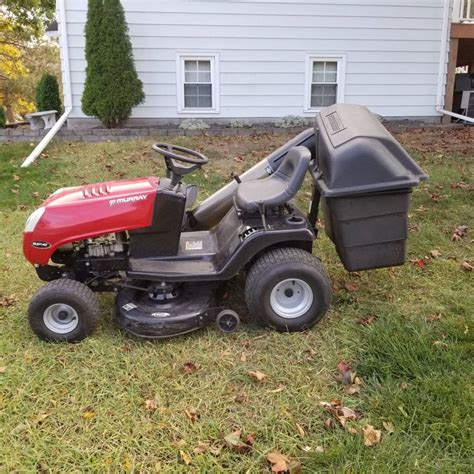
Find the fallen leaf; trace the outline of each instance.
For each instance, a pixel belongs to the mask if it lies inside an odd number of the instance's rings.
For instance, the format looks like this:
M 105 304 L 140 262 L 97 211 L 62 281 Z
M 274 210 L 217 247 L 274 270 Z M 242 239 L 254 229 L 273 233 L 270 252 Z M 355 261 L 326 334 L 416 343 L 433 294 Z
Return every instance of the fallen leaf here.
M 360 393 L 360 387 L 361 386 L 353 384 L 355 385 L 351 385 L 345 388 L 345 392 L 349 395 L 354 395 Z
M 17 301 L 15 296 L 13 295 L 9 296 L 5 296 L 0 299 L 0 306 L 4 307 L 8 307 L 14 305 Z
M 234 401 L 237 403 L 245 403 L 248 399 L 247 394 L 243 391 L 239 391 L 234 398 Z
M 324 447 L 320 446 L 317 446 L 315 449 L 316 452 L 320 453 L 324 453 L 325 451 Z
M 307 354 L 307 358 L 310 360 L 317 354 L 316 350 L 310 347 L 310 348 L 305 349 L 305 351 L 303 351 Z
M 324 426 L 328 429 L 333 429 L 337 426 L 336 425 L 333 419 L 331 417 L 324 422 Z
M 285 473 L 289 471 L 289 464 L 290 460 L 287 456 L 277 451 L 273 451 L 275 452 L 270 452 L 267 456 L 267 460 L 271 465 L 271 471 L 275 473 Z
M 395 430 L 394 427 L 394 426 L 391 422 L 387 421 L 383 421 L 383 426 L 385 429 L 389 434 L 393 434 Z
M 379 443 L 381 439 L 381 431 L 379 430 L 373 429 L 375 428 L 371 425 L 367 425 L 363 428 L 364 440 L 364 445 L 368 447 L 374 446 L 375 445 Z
M 350 434 L 354 435 L 358 434 L 357 428 L 356 430 L 354 427 L 348 427 L 347 430 Z
M 441 318 L 441 314 L 439 313 L 437 314 L 433 314 L 425 318 L 427 322 L 432 322 L 439 321 Z
M 17 189 L 13 189 L 12 187 L 11 192 L 15 194 L 19 194 L 19 190 Z
M 43 413 L 36 416 L 32 419 L 32 424 L 35 425 L 41 424 L 42 422 L 50 416 L 50 414 L 44 413 Z
M 411 262 L 414 266 L 418 268 L 423 269 L 426 267 L 426 261 L 423 259 L 412 259 Z
M 465 261 L 461 264 L 462 268 L 465 272 L 471 272 L 473 271 L 473 267 L 469 262 Z
M 240 358 L 241 362 L 246 362 L 247 358 L 247 355 L 245 351 L 243 353 L 242 351 Z
M 18 181 L 17 182 L 21 180 L 21 177 L 17 175 L 14 174 L 13 177 L 14 181 Z
M 227 446 L 235 452 L 242 453 L 247 451 L 252 447 L 248 444 L 243 442 L 241 438 L 242 434 L 242 430 L 237 430 L 225 436 L 224 440 Z
M 258 371 L 249 371 L 248 374 L 253 378 L 258 381 L 262 381 L 266 378 L 268 377 L 265 373 Z
M 304 429 L 300 424 L 296 423 L 296 428 L 300 436 L 304 437 L 305 435 L 306 437 L 306 433 Z
M 439 251 L 440 250 L 434 249 L 430 251 L 430 256 L 433 258 L 438 258 L 443 254 Z
M 190 408 L 185 410 L 185 414 L 187 418 L 192 422 L 190 423 L 194 423 L 197 421 L 199 414 L 198 416 L 197 409 L 194 407 L 190 407 Z
M 344 286 L 345 290 L 349 292 L 354 292 L 358 290 L 358 286 L 354 284 L 350 283 L 345 283 Z
M 352 374 L 350 366 L 344 361 L 340 361 L 337 366 L 338 371 L 342 374 L 341 375 L 340 380 L 343 384 L 348 385 L 352 384 L 353 374 Z
M 124 470 L 127 471 L 131 471 L 133 468 L 133 460 L 129 458 L 131 457 L 126 456 L 122 464 Z
M 96 417 L 96 413 L 95 412 L 90 410 L 87 410 L 82 413 L 82 418 L 86 420 L 91 420 Z
M 366 317 L 362 318 L 357 321 L 357 323 L 363 326 L 369 326 L 375 322 L 376 318 L 377 317 L 373 315 L 369 315 Z
M 149 412 L 154 412 L 157 408 L 157 403 L 155 399 L 150 399 L 145 401 L 145 410 Z
M 468 232 L 468 227 L 463 225 L 459 225 L 461 226 L 457 226 L 452 236 L 451 240 L 454 241 L 460 241 Z
M 189 361 L 185 363 L 184 363 L 180 371 L 187 375 L 195 373 L 199 368 L 199 365 L 192 362 L 193 361 Z
M 193 464 L 192 463 L 192 459 L 190 455 L 186 452 L 182 450 L 180 450 L 179 453 L 182 461 L 187 465 Z

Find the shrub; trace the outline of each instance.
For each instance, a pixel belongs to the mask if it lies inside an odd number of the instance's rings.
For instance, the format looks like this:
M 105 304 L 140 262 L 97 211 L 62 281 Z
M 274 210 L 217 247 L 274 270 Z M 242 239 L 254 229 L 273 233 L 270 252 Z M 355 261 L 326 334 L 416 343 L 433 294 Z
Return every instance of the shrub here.
M 0 128 L 5 128 L 6 124 L 6 116 L 4 108 L 0 104 Z
M 60 116 L 62 112 L 62 103 L 61 103 L 59 87 L 56 77 L 48 73 L 44 73 L 36 87 L 36 107 L 38 111 L 56 110 Z
M 123 8 L 119 0 L 89 0 L 86 28 L 85 27 L 86 47 L 85 51 L 87 63 L 85 87 L 82 99 L 82 109 L 85 114 L 98 117 L 104 125 L 109 128 L 117 127 L 130 117 L 133 107 L 143 102 L 144 98 L 143 85 L 139 78 L 135 68 L 132 49 Z
M 184 119 L 179 126 L 179 128 L 186 130 L 202 130 L 210 128 L 208 124 L 204 121 L 199 119 Z
M 299 116 L 292 115 L 288 115 L 284 117 L 276 124 L 276 125 L 281 128 L 289 128 L 302 127 L 306 125 L 306 122 L 304 118 Z
M 252 126 L 253 125 L 249 122 L 244 120 L 240 120 L 238 119 L 231 122 L 230 121 L 229 127 L 232 128 L 251 128 Z

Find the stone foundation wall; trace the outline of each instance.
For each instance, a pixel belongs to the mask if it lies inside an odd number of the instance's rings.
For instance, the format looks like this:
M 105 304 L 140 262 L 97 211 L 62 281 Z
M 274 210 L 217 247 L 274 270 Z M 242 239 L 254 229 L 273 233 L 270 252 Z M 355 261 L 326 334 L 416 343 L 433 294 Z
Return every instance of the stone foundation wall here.
M 69 130 L 64 128 L 57 133 L 54 139 L 69 142 L 88 142 L 117 141 L 144 138 L 151 136 L 161 137 L 170 136 L 198 136 L 202 135 L 219 136 L 231 136 L 235 135 L 246 136 L 262 134 L 271 134 L 292 133 L 297 134 L 306 128 L 278 128 L 270 125 L 268 126 L 254 126 L 250 128 L 241 128 L 243 129 L 221 127 L 202 130 L 185 130 L 177 128 L 168 128 L 164 127 L 156 128 L 132 128 L 106 129 L 102 128 Z M 26 127 L 20 127 L 16 128 L 0 129 L 0 143 L 21 142 L 38 142 L 46 135 L 47 131 L 42 130 L 34 131 Z
M 54 139 L 69 142 L 90 142 L 117 141 L 144 138 L 151 136 L 155 137 L 178 136 L 198 136 L 202 135 L 219 136 L 246 136 L 266 134 L 281 134 L 286 133 L 296 135 L 310 126 L 294 128 L 278 128 L 271 124 L 261 124 L 246 128 L 215 127 L 204 130 L 184 130 L 176 127 L 107 129 L 103 128 L 69 130 L 64 128 L 59 131 Z M 39 142 L 48 132 L 43 130 L 35 131 L 25 126 L 14 128 L 0 129 L 0 143 L 25 142 Z M 451 124 L 443 125 L 407 120 L 401 121 L 383 121 L 384 125 L 392 132 L 403 132 L 415 128 L 462 128 L 463 124 Z

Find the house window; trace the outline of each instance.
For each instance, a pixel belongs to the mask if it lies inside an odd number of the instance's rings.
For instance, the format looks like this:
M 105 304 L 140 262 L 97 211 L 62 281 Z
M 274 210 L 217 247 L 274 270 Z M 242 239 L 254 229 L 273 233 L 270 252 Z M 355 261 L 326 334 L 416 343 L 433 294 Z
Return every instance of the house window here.
M 327 57 L 318 57 L 310 56 L 307 58 L 306 89 L 306 111 L 312 111 L 324 108 L 339 102 L 343 102 L 344 96 L 344 81 L 345 59 L 343 56 Z
M 178 91 L 178 112 L 191 114 L 196 113 L 218 113 L 217 55 L 208 56 L 200 55 L 178 55 L 178 79 L 177 83 Z

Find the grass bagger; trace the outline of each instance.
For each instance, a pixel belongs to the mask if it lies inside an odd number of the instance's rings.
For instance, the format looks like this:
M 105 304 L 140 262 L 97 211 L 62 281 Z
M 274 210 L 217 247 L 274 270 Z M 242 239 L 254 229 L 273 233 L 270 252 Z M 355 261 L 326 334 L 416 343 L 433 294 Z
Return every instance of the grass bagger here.
M 312 327 L 326 314 L 331 300 L 331 284 L 321 262 L 312 253 L 319 208 L 324 212 L 325 228 L 346 270 L 355 271 L 402 265 L 406 259 L 407 219 L 411 189 L 427 178 L 425 174 L 375 117 L 365 107 L 340 104 L 325 109 L 317 115 L 314 128 L 300 134 L 197 206 L 197 187 L 183 183 L 183 177 L 208 163 L 208 158 L 199 152 L 182 147 L 159 143 L 152 146 L 164 159 L 168 176 L 115 181 L 58 189 L 27 219 L 23 242 L 24 255 L 34 266 L 39 277 L 47 283 L 36 292 L 29 305 L 29 321 L 32 329 L 41 339 L 57 341 L 79 341 L 94 331 L 100 314 L 96 292 L 116 291 L 116 316 L 119 327 L 139 337 L 160 338 L 186 334 L 214 322 L 222 332 L 233 332 L 240 324 L 238 313 L 224 305 L 222 286 L 240 272 L 245 272 L 245 299 L 252 320 L 279 331 L 299 331 Z M 313 179 L 313 189 L 308 214 L 303 212 L 292 202 L 308 172 Z

